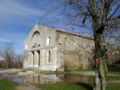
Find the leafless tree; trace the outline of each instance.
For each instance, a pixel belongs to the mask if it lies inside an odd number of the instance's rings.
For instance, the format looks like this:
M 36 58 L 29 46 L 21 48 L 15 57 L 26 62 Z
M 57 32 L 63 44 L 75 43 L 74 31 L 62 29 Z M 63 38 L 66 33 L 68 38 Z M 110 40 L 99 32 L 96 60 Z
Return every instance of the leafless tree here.
M 22 68 L 23 62 L 23 55 L 21 54 L 17 54 L 12 44 L 11 43 L 7 43 L 3 45 L 0 47 L 0 56 L 2 59 L 0 62 L 0 66 L 6 68 L 4 67 L 9 68 Z
M 65 1 L 65 6 L 73 5 L 77 7 L 78 13 L 74 16 L 79 17 L 75 23 L 82 20 L 82 24 L 84 24 L 84 26 L 87 22 L 87 26 L 93 27 L 92 28 L 93 34 L 95 45 L 95 59 L 97 62 L 96 67 L 96 71 L 95 88 L 93 89 L 98 90 L 105 90 L 106 88 L 106 58 L 107 60 L 106 51 L 107 51 L 106 46 L 106 42 L 104 36 L 104 32 L 108 30 L 108 29 L 105 28 L 112 27 L 112 25 L 113 27 L 112 22 L 115 18 L 120 18 L 120 1 L 118 0 L 65 0 L 66 2 Z M 75 22 L 70 22 L 73 23 Z M 98 63 L 99 62 L 101 63 Z
M 5 45 L 0 47 L 0 55 L 2 59 L 6 61 L 6 66 L 7 68 L 12 67 L 14 56 L 15 55 L 13 46 L 11 45 L 13 44 L 8 43 L 6 44 Z
M 23 66 L 23 55 L 21 54 L 16 54 L 14 58 L 14 67 L 17 68 L 22 68 Z

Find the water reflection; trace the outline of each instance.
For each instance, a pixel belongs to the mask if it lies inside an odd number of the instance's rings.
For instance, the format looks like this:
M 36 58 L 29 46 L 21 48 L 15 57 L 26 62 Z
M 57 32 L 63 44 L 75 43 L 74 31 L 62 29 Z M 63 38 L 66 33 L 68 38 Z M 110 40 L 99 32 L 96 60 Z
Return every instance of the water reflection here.
M 15 77 L 10 79 L 10 80 L 20 83 L 24 83 L 39 84 L 45 84 L 52 83 L 61 82 L 65 82 L 80 83 L 89 83 L 94 82 L 94 76 L 90 76 L 77 74 L 33 74 L 29 75 L 20 77 Z M 120 80 L 120 77 L 107 77 L 107 80 L 110 81 L 116 80 Z
M 44 75 L 42 74 L 35 74 L 31 75 L 23 77 L 24 79 L 24 83 L 28 83 L 37 84 L 45 84 L 49 83 L 62 82 L 61 78 L 55 74 Z
M 20 83 L 24 82 L 24 78 L 16 77 L 12 78 L 8 79 L 10 80 L 18 83 Z
M 67 82 L 71 82 L 80 83 L 78 82 L 83 83 L 89 83 L 94 81 L 94 76 L 83 75 L 77 74 L 65 74 L 64 77 L 64 81 Z
M 86 76 L 75 74 L 32 74 L 28 76 L 16 77 L 12 78 L 9 80 L 14 81 L 20 83 L 24 83 L 39 84 L 46 84 L 50 83 L 63 82 L 77 82 L 75 83 L 80 82 L 84 83 L 91 82 L 95 79 L 94 78 L 93 76 Z

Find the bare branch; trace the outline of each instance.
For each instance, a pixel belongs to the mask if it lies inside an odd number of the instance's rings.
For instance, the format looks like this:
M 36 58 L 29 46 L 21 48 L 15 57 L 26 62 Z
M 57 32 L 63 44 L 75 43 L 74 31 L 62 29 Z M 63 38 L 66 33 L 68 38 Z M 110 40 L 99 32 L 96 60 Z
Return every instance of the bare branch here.
M 109 21 L 111 18 L 117 11 L 120 7 L 120 5 L 119 5 L 110 16 L 107 21 Z
M 86 12 L 80 12 L 76 14 L 75 17 L 82 15 L 89 16 L 91 16 L 90 13 Z
M 111 20 L 120 19 L 120 15 L 117 16 L 112 18 L 109 19 Z

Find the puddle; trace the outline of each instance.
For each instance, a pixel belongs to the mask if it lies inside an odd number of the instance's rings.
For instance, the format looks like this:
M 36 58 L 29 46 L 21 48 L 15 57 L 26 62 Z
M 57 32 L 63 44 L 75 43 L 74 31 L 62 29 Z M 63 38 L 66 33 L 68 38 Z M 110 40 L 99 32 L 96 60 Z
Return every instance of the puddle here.
M 52 83 L 61 82 L 65 82 L 80 83 L 90 83 L 94 82 L 94 76 L 90 76 L 77 74 L 33 74 L 29 75 L 20 77 L 14 77 L 9 80 L 20 83 L 24 83 L 37 84 L 45 84 Z M 115 80 L 119 80 L 120 82 L 120 77 L 109 77 L 111 76 L 107 77 L 107 81 L 110 81 L 108 82 Z
M 82 76 L 84 75 L 72 74 L 30 74 L 32 75 L 27 76 L 29 75 L 20 77 L 14 77 L 10 78 L 10 80 L 15 82 L 22 83 L 38 84 L 46 84 L 50 83 L 63 82 L 78 82 L 85 83 L 94 81 L 94 77 L 92 76 L 84 76 L 86 75 Z
M 11 78 L 8 80 L 13 81 L 19 83 L 24 83 L 24 78 L 20 77 L 15 77 Z

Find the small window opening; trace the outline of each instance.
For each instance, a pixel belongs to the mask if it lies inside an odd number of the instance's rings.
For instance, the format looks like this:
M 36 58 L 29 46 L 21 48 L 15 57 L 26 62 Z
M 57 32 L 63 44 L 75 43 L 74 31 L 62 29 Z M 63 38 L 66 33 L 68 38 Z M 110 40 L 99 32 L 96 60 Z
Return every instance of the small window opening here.
M 49 49 L 48 54 L 48 62 L 51 62 L 51 53 Z
M 47 40 L 47 45 L 50 45 L 51 43 L 51 37 L 48 37 Z

